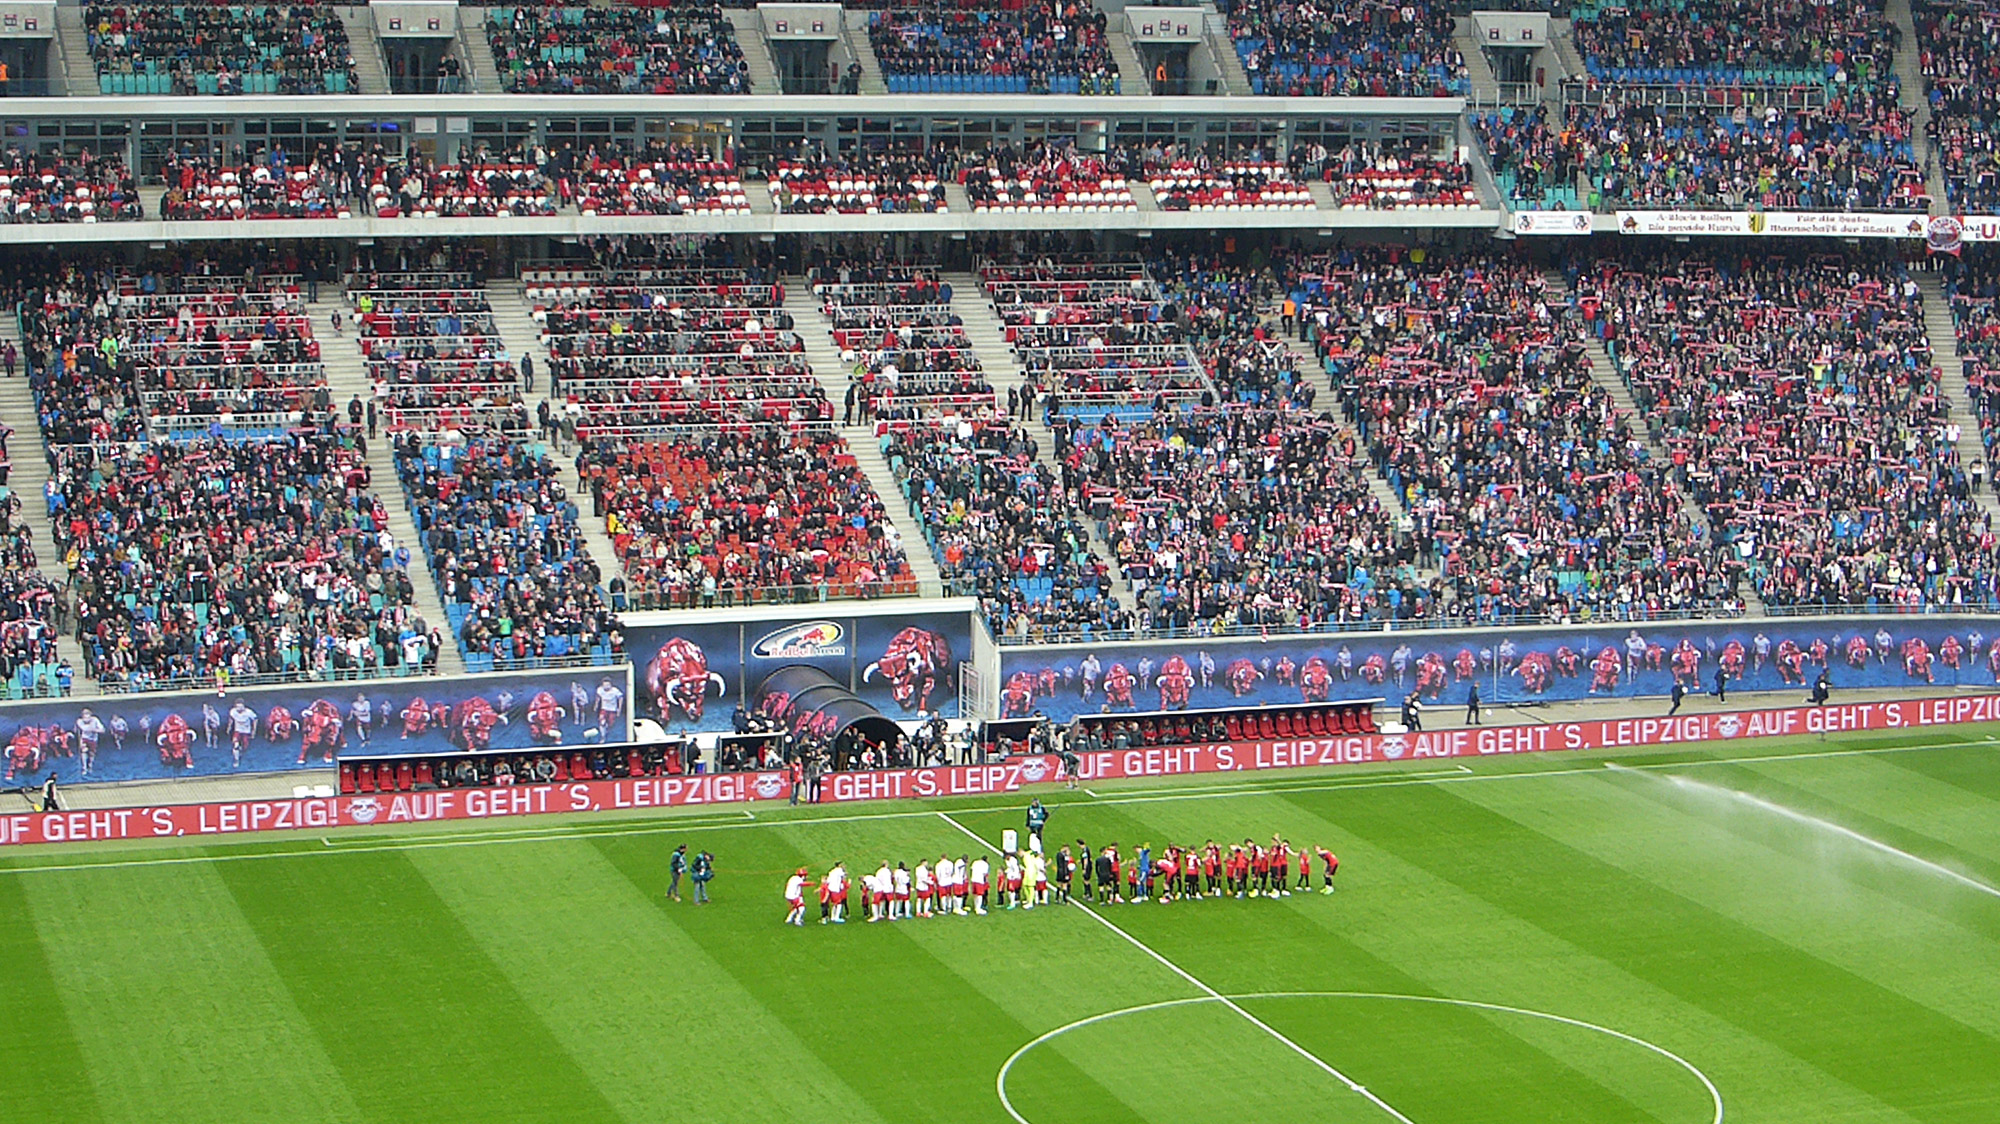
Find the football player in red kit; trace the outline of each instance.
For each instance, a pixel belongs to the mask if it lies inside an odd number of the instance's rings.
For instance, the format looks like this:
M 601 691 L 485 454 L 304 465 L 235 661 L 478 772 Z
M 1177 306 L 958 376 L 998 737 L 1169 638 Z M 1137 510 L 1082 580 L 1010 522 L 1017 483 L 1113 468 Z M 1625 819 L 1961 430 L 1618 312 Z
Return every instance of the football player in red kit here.
M 1321 864 L 1323 885 L 1321 894 L 1330 894 L 1334 893 L 1334 877 L 1339 865 L 1338 860 L 1334 853 L 1321 846 L 1318 850 Z
M 1202 858 L 1202 869 L 1205 881 L 1205 890 L 1208 895 L 1215 896 L 1220 894 L 1220 880 L 1221 856 L 1217 844 L 1211 839 L 1205 845 Z

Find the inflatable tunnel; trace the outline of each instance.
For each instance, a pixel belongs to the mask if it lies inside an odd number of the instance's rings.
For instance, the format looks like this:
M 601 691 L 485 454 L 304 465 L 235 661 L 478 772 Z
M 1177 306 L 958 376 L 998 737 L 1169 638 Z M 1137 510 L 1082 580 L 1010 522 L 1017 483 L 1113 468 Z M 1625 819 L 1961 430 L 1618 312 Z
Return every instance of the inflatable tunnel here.
M 833 741 L 837 745 L 853 742 L 856 734 L 878 744 L 895 744 L 903 736 L 900 726 L 818 667 L 797 664 L 784 666 L 768 675 L 751 695 L 753 703 L 781 721 L 796 734 L 803 732 Z

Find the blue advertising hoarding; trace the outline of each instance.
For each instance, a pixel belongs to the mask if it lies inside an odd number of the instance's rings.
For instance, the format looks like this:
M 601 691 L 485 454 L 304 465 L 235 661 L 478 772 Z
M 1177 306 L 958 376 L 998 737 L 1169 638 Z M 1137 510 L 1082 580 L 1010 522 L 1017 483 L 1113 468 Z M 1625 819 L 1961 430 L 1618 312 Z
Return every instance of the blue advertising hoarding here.
M 1354 633 L 1003 649 L 1000 713 L 1003 718 L 1041 712 L 1059 721 L 1104 712 L 1218 708 L 1383 698 L 1393 707 L 1415 692 L 1428 704 L 1463 705 L 1475 681 L 1486 704 L 1667 695 L 1678 679 L 1689 691 L 1714 690 L 1717 669 L 1725 670 L 1731 690 L 1805 689 L 1825 668 L 1836 688 L 1956 685 L 1991 687 L 2000 681 L 2000 617 L 1942 616 L 1753 619 L 1682 623 Z
M 658 721 L 669 732 L 729 731 L 735 706 L 750 705 L 766 676 L 793 664 L 816 667 L 891 719 L 913 719 L 921 712 L 951 717 L 959 713 L 959 665 L 972 658 L 973 599 L 775 606 L 738 610 L 686 610 L 625 615 L 620 622 L 634 671 L 635 714 Z
M 627 667 L 592 667 L 567 670 L 460 677 L 361 680 L 200 692 L 111 695 L 18 703 L 0 709 L 0 744 L 6 747 L 0 782 L 10 787 L 36 784 L 53 772 L 61 783 L 128 781 L 330 767 L 340 754 L 444 753 L 471 748 L 525 748 L 627 741 L 630 736 L 630 675 Z

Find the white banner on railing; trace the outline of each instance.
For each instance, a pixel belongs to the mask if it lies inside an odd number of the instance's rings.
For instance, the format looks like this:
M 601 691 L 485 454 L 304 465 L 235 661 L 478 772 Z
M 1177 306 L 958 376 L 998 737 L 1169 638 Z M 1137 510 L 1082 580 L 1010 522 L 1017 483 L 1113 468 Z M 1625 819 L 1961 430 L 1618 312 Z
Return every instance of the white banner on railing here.
M 1923 238 L 1930 220 L 1921 214 L 1868 214 L 1835 210 L 1619 210 L 1617 231 L 1621 234 L 1663 234 L 1667 236 L 1699 236 L 1703 238 L 1869 238 Z
M 1514 212 L 1511 219 L 1513 233 L 1522 236 L 1586 236 L 1592 233 L 1592 217 L 1588 211 L 1560 211 L 1524 210 Z
M 1925 238 L 1929 220 L 1925 215 L 1840 212 L 1750 212 L 1681 210 L 1673 211 L 1617 211 L 1617 228 L 1621 234 L 1658 236 L 1825 237 L 1903 239 L 1919 240 Z

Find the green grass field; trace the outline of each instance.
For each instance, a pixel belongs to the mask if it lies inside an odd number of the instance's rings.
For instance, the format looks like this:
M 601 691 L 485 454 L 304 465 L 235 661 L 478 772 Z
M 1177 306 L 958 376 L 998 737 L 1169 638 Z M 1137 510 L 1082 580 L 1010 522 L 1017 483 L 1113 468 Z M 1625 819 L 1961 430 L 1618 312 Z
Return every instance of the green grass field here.
M 1341 854 L 1338 894 L 1018 912 L 873 925 L 781 927 L 780 883 L 791 868 L 956 854 L 1021 823 L 1020 801 L 877 805 L 645 819 L 573 818 L 254 840 L 210 847 L 86 847 L 0 855 L 0 1030 L 11 1064 L 0 1120 L 137 1122 L 849 1121 L 1218 1124 L 1262 1121 L 1712 1123 L 1809 1121 L 1993 1124 L 2000 1108 L 2000 896 L 1910 860 L 1727 794 L 1732 789 L 1834 823 L 1984 884 L 2000 884 L 2000 748 L 1992 728 L 1956 727 L 1919 746 L 1907 734 L 1716 745 L 1705 751 L 1620 757 L 1637 771 L 1604 770 L 1602 758 L 1552 754 L 1384 770 L 1145 783 L 1053 794 L 1052 838 L 1124 845 L 1285 835 Z M 712 906 L 664 901 L 667 854 L 681 841 L 718 856 Z

